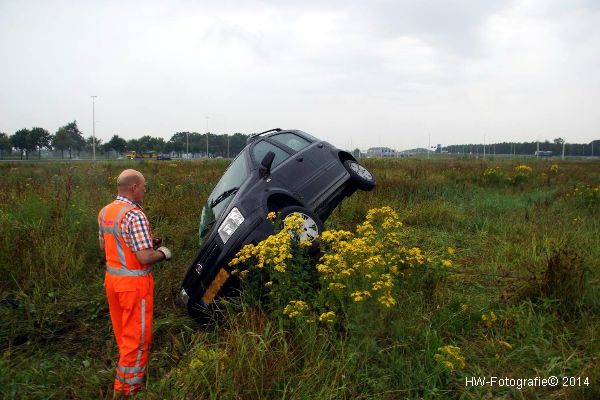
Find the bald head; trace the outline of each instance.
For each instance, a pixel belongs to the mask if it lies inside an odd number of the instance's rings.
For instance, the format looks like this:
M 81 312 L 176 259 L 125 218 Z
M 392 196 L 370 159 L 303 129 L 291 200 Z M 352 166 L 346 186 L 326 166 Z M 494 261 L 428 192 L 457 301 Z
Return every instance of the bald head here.
M 117 179 L 117 184 L 118 188 L 134 185 L 132 184 L 138 184 L 144 181 L 144 177 L 139 171 L 131 169 L 127 169 L 123 171 L 120 174 Z
M 117 184 L 118 194 L 136 202 L 142 203 L 145 191 L 145 178 L 139 171 L 131 169 L 126 169 L 117 177 Z

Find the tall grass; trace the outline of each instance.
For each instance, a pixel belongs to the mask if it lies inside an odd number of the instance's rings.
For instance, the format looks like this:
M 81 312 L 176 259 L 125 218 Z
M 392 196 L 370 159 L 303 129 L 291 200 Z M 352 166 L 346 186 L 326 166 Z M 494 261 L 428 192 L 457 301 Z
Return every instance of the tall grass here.
M 150 188 L 144 207 L 155 231 L 174 252 L 174 260 L 155 269 L 156 287 L 154 341 L 144 398 L 244 398 L 364 398 L 540 398 L 600 399 L 600 240 L 599 195 L 592 189 L 600 184 L 598 163 L 569 161 L 557 163 L 558 171 L 550 171 L 550 162 L 531 162 L 532 172 L 517 178 L 514 161 L 412 160 L 365 160 L 379 182 L 373 193 L 357 192 L 332 214 L 326 225 L 332 229 L 355 229 L 369 209 L 388 205 L 398 211 L 403 222 L 402 244 L 427 249 L 432 256 L 441 256 L 448 246 L 456 249 L 456 266 L 444 275 L 416 274 L 404 283 L 397 305 L 385 314 L 363 312 L 352 330 L 310 325 L 290 325 L 282 314 L 248 296 L 222 303 L 223 312 L 212 324 L 200 327 L 187 317 L 178 296 L 181 280 L 198 247 L 197 228 L 201 206 L 226 167 L 228 161 L 55 163 L 35 164 L 0 164 L 0 311 L 0 391 L 4 398 L 110 398 L 116 350 L 103 289 L 103 259 L 97 245 L 97 212 L 114 197 L 117 174 L 133 164 L 145 175 Z M 523 378 L 554 375 L 589 377 L 590 386 L 546 388 L 465 387 L 465 377 L 474 375 Z M 465 368 L 448 372 L 434 359 L 441 346 L 458 345 L 467 362 Z M 497 319 L 486 325 L 481 316 L 493 312 Z M 497 179 L 484 174 L 491 167 L 497 167 Z

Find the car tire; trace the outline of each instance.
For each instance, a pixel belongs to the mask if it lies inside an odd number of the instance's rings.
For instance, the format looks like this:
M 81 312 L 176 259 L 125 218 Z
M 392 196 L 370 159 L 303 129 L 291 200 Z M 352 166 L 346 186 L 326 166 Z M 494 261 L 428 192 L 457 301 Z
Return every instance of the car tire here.
M 281 209 L 278 214 L 278 218 L 282 221 L 288 216 L 294 213 L 299 213 L 305 221 L 304 228 L 304 233 L 301 233 L 301 238 L 308 238 L 312 243 L 316 242 L 317 236 L 321 234 L 324 230 L 324 225 L 320 218 L 313 212 L 301 206 L 288 206 Z
M 351 179 L 357 188 L 364 191 L 370 191 L 375 187 L 376 183 L 375 177 L 363 166 L 354 160 L 347 160 L 342 163 L 350 175 Z

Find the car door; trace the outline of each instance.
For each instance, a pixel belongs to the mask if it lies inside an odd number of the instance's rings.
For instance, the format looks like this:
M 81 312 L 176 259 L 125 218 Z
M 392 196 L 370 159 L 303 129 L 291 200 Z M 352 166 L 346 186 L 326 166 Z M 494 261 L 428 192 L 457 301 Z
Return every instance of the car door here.
M 345 171 L 338 159 L 329 151 L 329 148 L 319 141 L 312 142 L 292 132 L 284 132 L 269 137 L 270 140 L 282 144 L 295 152 L 294 157 L 302 159 L 305 172 L 301 178 L 303 182 L 299 183 L 300 193 L 306 203 L 311 205 L 314 208 L 321 196 L 331 188 L 331 185 L 338 181 Z
M 280 185 L 287 188 L 293 193 L 295 197 L 300 198 L 299 191 L 302 189 L 300 184 L 305 173 L 302 167 L 302 161 L 299 161 L 292 156 L 292 152 L 283 148 L 283 147 L 263 139 L 254 144 L 251 151 L 252 157 L 256 165 L 260 167 L 262 159 L 271 150 L 275 155 L 271 168 L 271 179 L 275 180 Z

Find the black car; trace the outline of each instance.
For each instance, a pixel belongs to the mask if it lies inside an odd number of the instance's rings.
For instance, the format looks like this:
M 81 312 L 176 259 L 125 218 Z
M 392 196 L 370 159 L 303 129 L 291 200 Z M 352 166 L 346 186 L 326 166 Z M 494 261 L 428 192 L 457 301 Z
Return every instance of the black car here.
M 250 243 L 256 244 L 274 232 L 273 224 L 266 217 L 269 212 L 276 212 L 281 220 L 291 213 L 299 213 L 304 220 L 304 232 L 301 237 L 314 241 L 324 228 L 323 223 L 342 200 L 351 195 L 358 189 L 371 190 L 375 185 L 375 177 L 349 153 L 339 149 L 302 131 L 274 129 L 248 137 L 246 146 L 233 161 L 213 190 L 202 210 L 199 230 L 200 248 L 183 281 L 181 294 L 191 316 L 197 315 L 197 310 L 205 308 L 218 295 L 226 295 L 229 289 L 237 287 L 239 282 L 235 276 L 231 276 L 228 264 L 243 245 Z
M 170 155 L 166 154 L 160 154 L 157 156 L 157 160 L 171 160 L 171 159 Z

